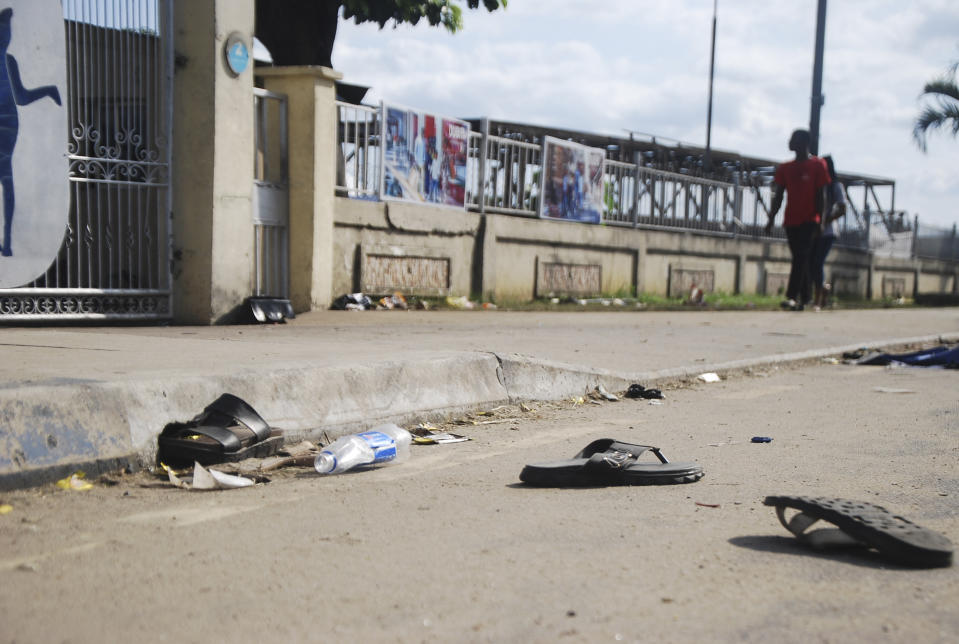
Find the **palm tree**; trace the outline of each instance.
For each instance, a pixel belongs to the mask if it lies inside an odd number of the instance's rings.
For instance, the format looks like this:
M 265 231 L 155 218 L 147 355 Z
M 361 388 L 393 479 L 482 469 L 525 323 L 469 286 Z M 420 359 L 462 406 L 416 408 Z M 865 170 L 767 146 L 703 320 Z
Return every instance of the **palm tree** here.
M 921 96 L 930 97 L 931 101 L 925 105 L 914 124 L 913 137 L 917 145 L 924 153 L 927 149 L 926 138 L 928 132 L 942 128 L 950 129 L 955 138 L 959 133 L 959 86 L 956 81 L 956 73 L 959 68 L 959 61 L 956 61 L 942 77 L 926 83 Z

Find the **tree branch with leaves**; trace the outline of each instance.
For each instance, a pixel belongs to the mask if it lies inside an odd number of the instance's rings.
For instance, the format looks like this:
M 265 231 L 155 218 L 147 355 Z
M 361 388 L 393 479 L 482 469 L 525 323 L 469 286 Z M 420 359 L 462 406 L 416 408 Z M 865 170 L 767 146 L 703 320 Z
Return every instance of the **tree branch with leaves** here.
M 927 149 L 927 137 L 930 132 L 942 129 L 951 131 L 953 137 L 959 136 L 959 87 L 956 80 L 957 69 L 959 69 L 959 61 L 951 65 L 946 74 L 925 84 L 921 97 L 929 100 L 915 120 L 913 131 L 913 137 L 917 145 L 924 153 Z
M 381 29 L 391 22 L 395 28 L 399 24 L 417 24 L 424 19 L 432 26 L 442 26 L 453 34 L 463 28 L 463 4 L 470 9 L 477 9 L 482 5 L 489 11 L 507 7 L 508 0 L 386 0 L 256 0 L 256 36 L 267 47 L 276 65 L 316 65 L 333 67 L 331 58 L 341 6 L 344 19 L 352 20 L 357 24 L 374 21 Z

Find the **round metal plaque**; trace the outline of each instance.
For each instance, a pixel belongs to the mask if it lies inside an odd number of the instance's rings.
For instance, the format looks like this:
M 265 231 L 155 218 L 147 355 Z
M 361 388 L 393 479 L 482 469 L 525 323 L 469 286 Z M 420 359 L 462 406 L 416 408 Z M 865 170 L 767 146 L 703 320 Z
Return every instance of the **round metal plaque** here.
M 238 76 L 244 72 L 249 65 L 250 57 L 250 50 L 242 35 L 238 33 L 232 33 L 228 38 L 225 45 L 225 55 L 228 67 L 233 74 Z

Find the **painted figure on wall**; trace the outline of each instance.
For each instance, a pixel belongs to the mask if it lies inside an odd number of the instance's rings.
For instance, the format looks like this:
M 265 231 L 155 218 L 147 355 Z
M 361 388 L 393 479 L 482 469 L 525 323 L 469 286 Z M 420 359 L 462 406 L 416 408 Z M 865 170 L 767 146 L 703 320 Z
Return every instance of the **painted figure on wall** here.
M 12 8 L 5 8 L 0 13 L 0 184 L 3 194 L 4 236 L 0 252 L 4 257 L 13 255 L 12 236 L 12 227 L 15 205 L 15 199 L 12 162 L 19 129 L 17 106 L 24 106 L 49 96 L 57 105 L 61 104 L 59 92 L 54 85 L 43 86 L 30 90 L 26 89 L 22 84 L 16 59 L 7 52 L 12 36 L 12 20 L 13 12 Z

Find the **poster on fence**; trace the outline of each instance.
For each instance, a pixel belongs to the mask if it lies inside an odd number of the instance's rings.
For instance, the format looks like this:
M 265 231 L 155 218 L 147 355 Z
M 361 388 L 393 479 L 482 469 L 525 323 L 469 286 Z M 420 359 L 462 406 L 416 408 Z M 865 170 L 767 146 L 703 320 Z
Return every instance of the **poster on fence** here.
M 464 208 L 469 131 L 469 124 L 460 120 L 383 104 L 382 120 L 385 124 L 384 173 L 381 198 Z
M 542 201 L 540 216 L 546 218 L 595 223 L 600 223 L 603 207 L 603 190 L 605 154 L 603 149 L 590 147 L 548 136 L 544 138 Z

